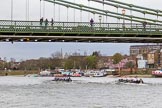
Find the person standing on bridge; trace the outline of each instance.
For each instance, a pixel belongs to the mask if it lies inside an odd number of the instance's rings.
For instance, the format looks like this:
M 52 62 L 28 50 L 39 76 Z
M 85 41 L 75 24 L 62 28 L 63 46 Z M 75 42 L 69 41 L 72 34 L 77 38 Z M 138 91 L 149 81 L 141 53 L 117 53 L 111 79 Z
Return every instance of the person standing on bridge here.
M 47 27 L 48 23 L 48 19 L 46 17 L 45 24 L 45 30 Z
M 51 25 L 53 28 L 54 21 L 52 17 L 51 21 Z
M 146 31 L 146 28 L 147 22 L 143 22 L 144 31 Z
M 43 22 L 43 18 L 44 17 L 40 18 L 40 24 L 42 27 Z
M 93 27 L 94 22 L 93 18 L 91 18 L 90 23 L 91 27 Z

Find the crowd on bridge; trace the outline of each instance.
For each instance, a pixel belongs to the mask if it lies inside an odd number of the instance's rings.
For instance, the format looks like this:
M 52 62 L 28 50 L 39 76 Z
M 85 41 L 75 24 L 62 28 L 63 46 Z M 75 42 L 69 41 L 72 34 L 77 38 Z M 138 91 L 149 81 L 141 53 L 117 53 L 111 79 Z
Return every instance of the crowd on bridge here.
M 41 19 L 40 17 L 40 25 L 42 26 L 44 22 L 45 27 L 46 25 L 47 27 L 49 23 L 50 23 L 52 27 L 54 23 L 54 21 L 52 17 L 50 22 L 49 22 L 47 18 L 44 20 L 43 16 Z M 92 17 L 90 20 L 90 26 L 93 27 L 94 23 L 94 21 Z
M 49 24 L 50 23 L 52 27 L 54 25 L 54 21 L 52 17 L 50 22 L 49 22 L 47 18 L 44 20 L 43 16 L 41 19 L 40 17 L 40 23 L 41 27 L 43 25 L 45 25 L 45 27 L 46 29 Z M 93 27 L 94 25 L 94 21 L 92 17 L 90 20 L 90 26 Z M 142 24 L 144 29 L 145 31 L 146 29 L 147 22 L 143 22 Z M 43 23 L 44 23 L 45 24 L 43 24 Z
M 44 21 L 44 25 L 47 26 L 48 26 L 49 22 L 47 18 L 44 20 L 43 16 L 41 19 L 40 17 L 40 24 L 42 27 Z M 51 22 L 50 20 L 51 26 L 53 26 L 54 22 L 53 18 L 51 18 Z

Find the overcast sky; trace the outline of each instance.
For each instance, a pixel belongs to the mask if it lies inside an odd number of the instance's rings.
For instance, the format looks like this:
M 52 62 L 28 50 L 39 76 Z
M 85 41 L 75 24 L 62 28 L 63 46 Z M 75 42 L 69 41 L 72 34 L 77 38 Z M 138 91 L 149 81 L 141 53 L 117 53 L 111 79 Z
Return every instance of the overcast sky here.
M 134 44 L 130 44 L 122 43 L 123 44 L 115 43 L 104 43 L 106 44 L 100 43 L 12 43 L 14 44 L 8 43 L 0 43 L 0 56 L 2 59 L 5 57 L 9 60 L 10 58 L 14 58 L 18 60 L 18 61 L 22 59 L 27 59 L 43 57 L 50 57 L 53 52 L 59 51 L 62 49 L 64 53 L 67 52 L 69 53 L 78 52 L 83 54 L 85 51 L 89 54 L 90 54 L 94 51 L 99 51 L 102 53 L 100 54 L 108 55 L 112 55 L 117 52 L 119 52 L 123 54 L 129 54 L 129 49 L 130 45 L 135 45 L 135 42 Z M 65 7 L 60 7 L 57 5 L 54 6 L 53 4 L 45 2 L 45 6 L 43 2 L 42 2 L 40 6 L 40 0 L 13 0 L 13 11 L 11 13 L 11 2 L 12 0 L 0 0 L 0 20 L 10 20 L 11 18 L 11 14 L 13 15 L 13 20 L 39 20 L 41 15 L 42 16 L 49 19 L 54 18 L 57 22 L 60 18 L 61 21 L 67 21 L 67 17 L 68 17 L 68 21 L 89 21 L 89 19 L 88 15 L 90 15 L 90 17 L 94 17 L 94 15 L 86 13 L 87 12 L 82 12 L 82 18 L 80 15 L 81 11 L 75 10 L 75 14 L 74 13 L 74 9 L 68 9 Z M 162 1 L 160 0 L 119 0 L 119 1 L 133 4 L 151 8 L 158 9 L 162 10 L 162 5 L 161 7 Z M 71 1 L 76 1 L 85 5 L 89 5 L 94 7 L 99 7 L 103 10 L 103 5 L 96 3 L 92 2 L 88 3 L 87 0 L 68 0 Z M 117 11 L 114 7 L 108 6 L 104 6 L 104 9 L 107 10 L 116 12 Z M 108 18 L 108 22 L 116 21 L 116 19 L 110 18 Z M 98 16 L 100 15 L 95 15 L 95 21 L 97 22 L 98 20 Z M 126 14 L 130 14 L 130 12 L 126 10 Z M 30 1 L 28 6 L 26 2 Z M 118 12 L 121 13 L 121 9 L 119 9 Z M 106 19 L 103 17 L 102 22 Z M 59 13 L 60 11 L 60 15 L 59 17 Z M 75 15 L 75 19 L 74 18 Z

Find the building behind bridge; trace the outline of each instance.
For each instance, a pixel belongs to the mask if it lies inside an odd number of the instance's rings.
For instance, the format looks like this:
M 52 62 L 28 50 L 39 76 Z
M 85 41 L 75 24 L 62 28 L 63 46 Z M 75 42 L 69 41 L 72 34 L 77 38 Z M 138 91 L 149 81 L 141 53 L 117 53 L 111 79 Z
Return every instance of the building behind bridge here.
M 130 46 L 130 56 L 134 56 L 134 59 L 136 59 L 137 63 L 137 65 L 140 65 L 140 64 L 138 64 L 138 62 L 140 63 L 144 63 L 145 60 L 146 64 L 146 67 L 144 68 L 161 68 L 162 66 L 162 45 L 158 44 L 160 45 L 136 45 Z M 137 66 L 140 67 L 144 67 L 142 66 Z M 145 65 L 143 64 L 141 64 L 141 65 Z

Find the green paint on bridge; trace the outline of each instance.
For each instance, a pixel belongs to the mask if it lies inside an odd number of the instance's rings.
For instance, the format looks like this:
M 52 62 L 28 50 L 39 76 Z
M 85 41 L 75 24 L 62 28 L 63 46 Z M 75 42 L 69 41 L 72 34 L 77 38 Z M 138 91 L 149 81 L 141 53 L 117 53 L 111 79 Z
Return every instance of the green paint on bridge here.
M 162 26 L 160 25 L 147 24 L 133 23 L 93 23 L 92 27 L 89 22 L 55 22 L 54 21 L 53 26 L 49 21 L 47 25 L 44 24 L 47 22 L 43 22 L 40 25 L 40 21 L 16 21 L 4 20 L 0 20 L 0 37 L 1 41 L 6 41 L 6 39 L 10 40 L 11 41 L 19 41 L 25 39 L 29 41 L 30 40 L 34 41 L 37 40 L 36 42 L 43 41 L 49 41 L 74 42 L 141 42 L 145 40 L 143 39 L 148 39 L 150 40 L 145 42 L 153 42 L 149 39 L 155 40 L 154 39 L 159 40 L 152 43 L 161 42 L 162 30 Z M 134 41 L 132 40 L 135 39 Z

